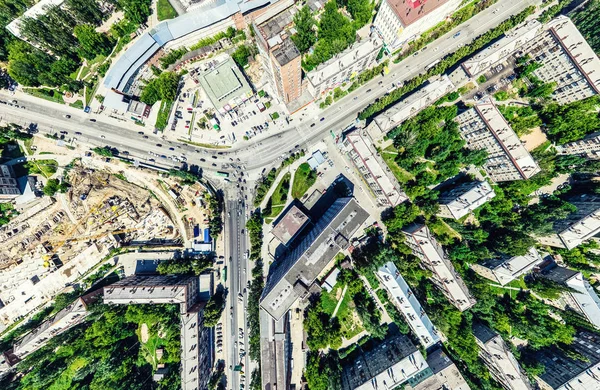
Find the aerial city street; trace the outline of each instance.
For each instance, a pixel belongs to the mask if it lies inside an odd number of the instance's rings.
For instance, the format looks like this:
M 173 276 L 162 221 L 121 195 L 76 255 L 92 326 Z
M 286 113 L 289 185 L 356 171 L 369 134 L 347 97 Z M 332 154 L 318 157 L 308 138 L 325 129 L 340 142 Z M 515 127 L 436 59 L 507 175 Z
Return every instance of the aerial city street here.
M 600 28 L 600 0 L 5 0 L 0 10 L 0 389 L 303 390 L 600 390 Z

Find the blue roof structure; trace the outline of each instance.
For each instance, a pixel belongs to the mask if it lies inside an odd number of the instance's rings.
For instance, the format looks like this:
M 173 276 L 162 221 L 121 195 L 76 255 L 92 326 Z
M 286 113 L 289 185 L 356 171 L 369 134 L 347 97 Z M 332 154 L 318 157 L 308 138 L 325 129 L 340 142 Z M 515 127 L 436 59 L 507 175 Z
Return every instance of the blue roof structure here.
M 238 12 L 244 13 L 280 0 L 252 0 L 244 2 L 238 2 L 238 0 L 218 0 L 205 7 L 200 7 L 190 12 L 173 19 L 161 22 L 148 33 L 143 34 L 119 59 L 110 69 L 104 81 L 104 87 L 124 92 L 130 80 L 144 63 L 163 46 L 170 41 L 181 38 L 189 34 L 210 26 L 230 17 Z

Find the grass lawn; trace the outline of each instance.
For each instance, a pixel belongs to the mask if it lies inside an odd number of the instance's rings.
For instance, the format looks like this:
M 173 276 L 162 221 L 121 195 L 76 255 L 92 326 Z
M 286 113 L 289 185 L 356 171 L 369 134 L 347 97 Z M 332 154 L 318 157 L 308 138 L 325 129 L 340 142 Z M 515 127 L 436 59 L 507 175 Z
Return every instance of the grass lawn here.
M 167 126 L 169 114 L 171 110 L 173 103 L 172 101 L 166 101 L 166 100 L 161 102 L 161 104 L 159 112 L 156 120 L 155 127 L 159 129 L 159 130 L 163 130 Z
M 300 199 L 316 181 L 317 177 L 316 172 L 311 169 L 308 163 L 302 163 L 298 168 L 295 173 L 294 180 L 292 187 L 292 198 Z
M 34 137 L 31 137 L 31 138 L 24 140 L 24 145 L 29 155 L 32 155 L 34 152 L 31 148 L 33 144 L 34 140 Z
M 334 312 L 336 305 L 337 307 L 338 300 L 336 299 L 336 295 L 340 289 L 344 289 L 340 285 L 336 285 L 336 287 L 330 292 L 323 290 L 321 294 L 321 301 L 322 307 L 324 312 L 330 315 Z
M 82 101 L 80 100 L 78 100 L 73 103 L 69 104 L 72 107 L 76 108 L 81 109 L 83 110 L 84 106 Z
M 454 229 L 441 219 L 436 219 L 429 222 L 428 226 L 442 245 L 448 245 L 453 243 L 454 239 L 463 240 L 459 233 L 454 230 Z
M 65 104 L 61 93 L 54 90 L 39 89 L 33 88 L 23 88 L 24 92 L 36 97 L 42 98 L 56 103 Z
M 359 318 L 355 311 L 355 307 L 354 303 L 350 298 L 349 294 L 346 294 L 343 299 L 341 303 L 336 316 L 338 317 L 341 325 L 341 330 L 342 334 L 345 339 L 350 339 L 358 334 L 364 330 Z
M 231 148 L 231 146 L 225 145 L 217 145 L 202 143 L 193 142 L 186 140 L 182 139 L 178 139 L 178 141 L 186 143 L 190 145 L 206 148 L 215 149 L 227 149 Z
M 157 17 L 159 21 L 167 20 L 168 19 L 172 19 L 178 16 L 177 12 L 175 10 L 171 5 L 168 0 L 158 0 L 157 7 Z
M 45 178 L 49 178 L 51 176 L 56 172 L 58 168 L 58 164 L 56 160 L 34 160 L 26 162 L 30 173 L 38 174 L 42 174 Z
M 381 155 L 384 160 L 398 181 L 402 184 L 406 183 L 415 177 L 410 173 L 398 166 L 395 161 L 395 157 L 397 153 L 396 148 L 392 145 L 385 149 L 384 149 Z
M 285 207 L 289 190 L 291 177 L 291 173 L 287 172 L 280 181 L 274 192 L 270 199 L 271 209 L 267 216 L 273 218 L 277 217 L 281 213 Z

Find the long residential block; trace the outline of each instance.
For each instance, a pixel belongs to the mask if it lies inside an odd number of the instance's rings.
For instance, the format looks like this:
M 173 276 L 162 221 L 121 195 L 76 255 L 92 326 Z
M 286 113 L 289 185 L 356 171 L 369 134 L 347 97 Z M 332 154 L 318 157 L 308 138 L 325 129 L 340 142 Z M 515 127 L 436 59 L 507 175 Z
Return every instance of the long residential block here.
M 379 206 L 386 207 L 393 207 L 409 199 L 401 189 L 391 170 L 379 155 L 366 131 L 358 130 L 347 135 L 344 144 L 348 155 L 375 197 Z
M 478 264 L 472 264 L 471 267 L 476 273 L 503 286 L 507 284 L 532 270 L 544 260 L 538 252 L 535 247 L 531 247 L 527 253 L 521 256 L 516 256 L 508 258 L 504 257 L 487 260 Z
M 418 300 L 402 276 L 393 262 L 388 262 L 378 269 L 376 274 L 389 294 L 391 301 L 398 309 L 402 314 L 413 332 L 426 349 L 441 341 L 437 330 L 429 318 Z
M 588 390 L 600 388 L 600 335 L 583 330 L 579 330 L 575 335 L 572 344 L 568 347 L 582 358 L 570 356 L 561 351 L 557 348 L 547 348 L 539 351 L 536 355 L 536 360 L 545 367 L 545 372 L 538 377 L 538 383 L 542 390 Z
M 591 324 L 600 329 L 600 299 L 594 289 L 584 277 L 581 272 L 576 271 L 566 268 L 557 266 L 538 274 L 542 277 L 569 288 L 568 290 L 564 291 L 559 299 L 565 307 L 573 310 L 584 316 Z
M 418 375 L 431 375 L 431 371 L 420 351 L 415 347 L 407 336 L 399 334 L 389 338 L 369 351 L 361 350 L 359 355 L 351 362 L 342 365 L 342 390 L 372 390 L 386 388 L 391 389 L 413 380 L 418 382 Z
M 421 111 L 435 102 L 448 93 L 455 89 L 454 85 L 446 75 L 444 75 L 436 79 L 430 80 L 427 85 L 418 90 L 377 116 L 369 126 L 369 132 L 375 134 L 385 134 L 399 125 L 406 120 L 416 115 Z
M 490 184 L 486 181 L 474 181 L 461 184 L 448 190 L 441 192 L 438 198 L 438 202 L 440 205 L 440 209 L 437 215 L 444 218 L 460 219 L 489 201 L 495 197 L 495 193 Z
M 370 68 L 376 64 L 376 59 L 383 45 L 381 40 L 378 36 L 374 35 L 373 36 L 357 41 L 348 48 L 331 59 L 306 74 L 309 83 L 308 90 L 314 98 L 318 98 L 323 94 L 339 86 L 343 83 L 348 81 L 353 77 Z
M 478 150 L 483 149 L 487 151 L 488 157 L 483 167 L 492 180 L 497 182 L 528 179 L 540 171 L 540 168 L 498 109 L 490 100 L 486 100 L 456 117 L 461 135 L 466 142 L 469 149 Z
M 578 209 L 566 217 L 554 222 L 552 228 L 554 233 L 544 236 L 537 236 L 536 238 L 539 243 L 555 247 L 565 248 L 570 250 L 585 242 L 593 237 L 600 232 L 600 197 L 586 194 L 569 198 L 568 201 Z
M 406 243 L 411 249 L 414 255 L 418 257 L 421 261 L 421 265 L 425 268 L 431 270 L 433 274 L 432 279 L 437 286 L 444 294 L 454 306 L 463 311 L 473 306 L 476 302 L 470 293 L 462 278 L 458 275 L 446 253 L 426 225 L 422 224 L 414 223 L 403 229 L 403 232 L 406 237 Z
M 584 157 L 595 160 L 600 159 L 600 133 L 596 132 L 585 137 L 583 139 L 564 144 L 565 145 L 558 145 L 555 147 L 558 153 L 564 155 L 576 155 Z
M 519 364 L 510 350 L 500 335 L 481 323 L 474 323 L 472 329 L 477 343 L 480 349 L 478 354 L 488 368 L 492 377 L 506 390 L 531 390 L 532 388 L 529 381 L 522 371 Z
M 557 84 L 552 96 L 555 100 L 561 104 L 577 101 L 600 93 L 600 60 L 573 22 L 567 16 L 560 16 L 543 25 L 536 21 L 532 21 L 506 34 L 506 36 L 467 60 L 462 65 L 463 69 L 472 77 L 476 77 L 508 59 L 512 54 L 516 57 L 528 56 L 531 60 L 542 65 L 532 73 L 544 82 Z

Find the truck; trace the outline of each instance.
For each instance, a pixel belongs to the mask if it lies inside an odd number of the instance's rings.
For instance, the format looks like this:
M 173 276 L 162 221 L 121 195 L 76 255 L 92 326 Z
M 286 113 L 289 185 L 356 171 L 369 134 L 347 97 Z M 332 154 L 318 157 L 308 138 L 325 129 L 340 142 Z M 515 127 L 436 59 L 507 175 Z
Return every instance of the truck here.
M 229 173 L 221 171 L 217 171 L 216 174 L 217 176 L 221 177 L 225 177 L 225 178 L 229 177 Z
M 434 67 L 435 66 L 442 61 L 440 60 L 442 59 L 439 59 L 435 61 L 426 66 L 425 69 L 427 71 Z

